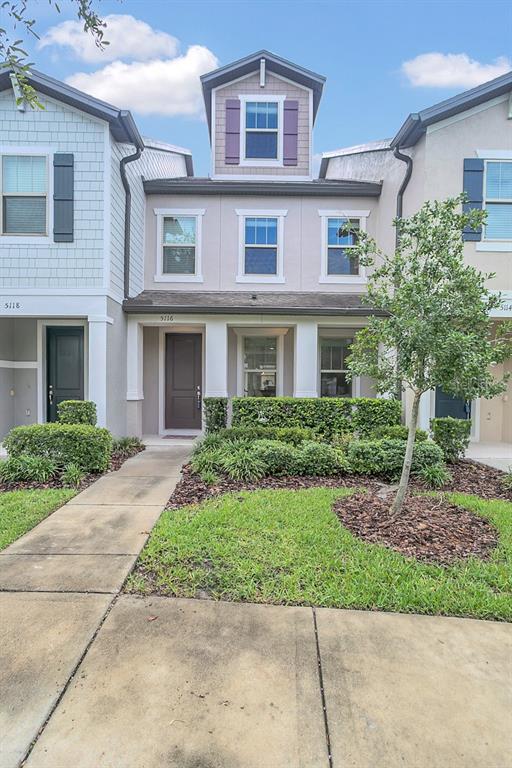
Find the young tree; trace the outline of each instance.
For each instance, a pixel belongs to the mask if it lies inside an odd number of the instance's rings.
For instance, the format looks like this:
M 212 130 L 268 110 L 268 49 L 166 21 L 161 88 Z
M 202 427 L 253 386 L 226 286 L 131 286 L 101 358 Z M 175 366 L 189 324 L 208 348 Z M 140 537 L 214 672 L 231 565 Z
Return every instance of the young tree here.
M 380 393 L 395 391 L 397 377 L 403 389 L 410 389 L 413 397 L 406 452 L 398 490 L 391 511 L 397 515 L 402 509 L 408 486 L 421 394 L 439 386 L 448 393 L 470 400 L 480 396 L 490 398 L 504 391 L 507 378 L 496 379 L 490 368 L 512 354 L 510 327 L 504 324 L 493 334 L 489 313 L 501 306 L 502 298 L 486 289 L 486 281 L 494 276 L 482 273 L 464 262 L 462 233 L 465 228 L 478 229 L 484 224 L 485 212 L 477 210 L 460 212 L 464 196 L 442 201 L 426 202 L 419 211 L 408 219 L 398 219 L 393 222 L 399 233 L 399 243 L 393 255 L 389 256 L 381 252 L 371 238 L 362 233 L 353 253 L 361 264 L 374 268 L 369 277 L 366 302 L 384 314 L 370 317 L 368 325 L 357 334 L 353 344 L 349 365 L 350 375 L 367 375 L 373 377 Z
M 23 46 L 27 37 L 40 38 L 35 27 L 36 21 L 29 12 L 29 6 L 36 6 L 38 0 L 4 0 L 0 5 L 3 16 L 7 21 L 10 31 L 0 26 L 0 56 L 1 68 L 7 68 L 13 71 L 15 83 L 17 87 L 17 101 L 24 100 L 33 107 L 41 107 L 36 92 L 27 80 L 32 64 L 27 59 L 28 55 Z M 104 38 L 105 23 L 93 9 L 93 0 L 69 0 L 76 8 L 77 17 L 84 23 L 84 32 L 92 35 L 97 46 L 102 50 L 108 43 Z M 49 5 L 54 7 L 57 13 L 60 13 L 60 7 L 56 0 L 48 0 Z

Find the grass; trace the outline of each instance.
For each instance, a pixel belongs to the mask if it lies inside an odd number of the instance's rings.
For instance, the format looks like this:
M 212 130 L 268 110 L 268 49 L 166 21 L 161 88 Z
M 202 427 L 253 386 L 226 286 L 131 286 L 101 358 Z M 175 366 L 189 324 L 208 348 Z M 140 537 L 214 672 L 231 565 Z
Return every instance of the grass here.
M 52 512 L 74 496 L 76 492 L 70 489 L 44 489 L 42 490 L 21 490 L 0 493 L 0 550 L 6 547 L 18 538 L 31 529 Z
M 202 589 L 215 599 L 281 604 L 301 604 L 322 606 L 478 617 L 484 619 L 512 620 L 512 503 L 501 501 L 485 501 L 473 496 L 450 494 L 451 500 L 489 519 L 500 532 L 500 542 L 489 561 L 468 559 L 447 567 L 423 564 L 380 546 L 363 542 L 343 528 L 331 508 L 334 499 L 351 492 L 343 489 L 314 488 L 303 490 L 266 490 L 226 494 L 196 506 L 163 513 L 139 559 L 138 566 L 128 583 L 128 591 L 192 597 Z

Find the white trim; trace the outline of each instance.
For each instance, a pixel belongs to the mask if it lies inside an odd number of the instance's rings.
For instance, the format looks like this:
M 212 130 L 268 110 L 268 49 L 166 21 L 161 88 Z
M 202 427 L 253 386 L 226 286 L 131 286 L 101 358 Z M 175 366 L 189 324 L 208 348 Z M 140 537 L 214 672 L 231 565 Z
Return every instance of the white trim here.
M 24 246 L 53 245 L 53 221 L 54 217 L 53 194 L 53 160 L 56 149 L 50 146 L 33 146 L 1 145 L 0 150 L 0 163 L 4 155 L 32 155 L 46 158 L 47 177 L 46 198 L 46 235 L 37 234 L 31 235 L 26 233 L 14 234 L 8 233 L 3 235 L 3 172 L 0 168 L 0 201 L 1 205 L 0 216 L 0 245 L 15 245 Z
M 427 135 L 435 132 L 458 122 L 495 106 L 509 99 L 509 94 L 507 94 L 493 98 L 484 103 L 468 109 L 462 112 L 427 126 Z
M 487 204 L 495 204 L 508 205 L 512 207 L 512 200 L 505 198 L 487 198 L 487 172 L 489 162 L 493 162 L 512 163 L 512 159 L 496 158 L 498 159 L 484 160 L 483 188 L 482 193 L 482 208 L 485 212 Z M 488 238 L 486 236 L 487 222 L 482 225 L 482 240 L 477 242 L 477 247 L 479 244 L 485 247 L 476 250 L 501 252 L 510 250 L 510 243 L 509 239 L 505 240 Z
M 284 388 L 284 337 L 290 328 L 279 328 L 267 326 L 266 327 L 241 329 L 237 328 L 233 328 L 237 338 L 237 396 L 242 397 L 246 396 L 245 387 L 244 348 L 244 341 L 246 337 L 274 337 L 277 339 L 276 344 L 276 396 L 283 396 Z
M 481 159 L 492 160 L 512 160 L 512 150 L 483 150 L 477 149 L 476 152 L 477 157 Z
M 239 242 L 238 269 L 235 281 L 239 283 L 261 284 L 272 283 L 285 284 L 284 269 L 284 219 L 289 211 L 285 210 L 273 209 L 235 209 L 235 212 L 238 217 L 239 225 Z M 245 218 L 277 218 L 277 247 L 276 274 L 270 275 L 245 274 Z
M 110 288 L 111 276 L 111 217 L 112 201 L 111 197 L 112 153 L 110 129 L 107 123 L 104 128 L 104 141 L 103 204 L 103 284 L 106 291 Z
M 366 268 L 360 264 L 358 275 L 332 275 L 328 274 L 328 247 L 327 236 L 328 218 L 359 219 L 359 227 L 362 232 L 366 232 L 366 222 L 370 214 L 370 210 L 356 210 L 344 209 L 340 210 L 321 209 L 317 210 L 321 220 L 321 247 L 320 262 L 321 268 L 318 283 L 323 284 L 367 284 Z
M 260 61 L 260 87 L 264 88 L 266 83 L 265 84 L 266 72 L 266 62 L 265 58 L 261 58 Z
M 38 361 L 18 361 L 0 360 L 0 368 L 13 369 L 37 369 L 38 365 Z
M 53 296 L 57 297 L 66 296 L 66 297 L 73 296 L 77 297 L 100 296 L 110 298 L 118 303 L 122 303 L 123 299 L 120 295 L 117 295 L 110 291 L 105 292 L 105 288 L 64 288 L 60 289 L 46 288 L 8 288 L 2 290 L 7 291 L 0 295 L 0 302 L 6 299 L 10 296 Z
M 220 181 L 240 181 L 242 180 L 249 183 L 255 181 L 286 182 L 307 182 L 312 180 L 312 175 L 303 176 L 305 175 L 283 175 L 279 176 L 250 174 L 212 174 L 210 179 Z M 308 196 L 307 190 L 304 191 L 304 196 Z M 282 166 L 288 168 L 293 168 L 293 166 Z
M 321 348 L 323 340 L 348 341 L 353 341 L 354 334 L 348 335 L 333 330 L 325 329 L 319 329 L 318 336 L 318 345 L 317 356 L 318 360 L 317 369 L 317 396 L 321 398 L 321 376 L 322 372 L 321 361 Z M 350 383 L 350 395 L 347 397 L 360 397 L 361 387 L 361 376 L 354 376 Z M 346 373 L 349 369 L 333 369 L 332 372 L 341 373 Z
M 206 209 L 170 208 L 154 208 L 154 213 L 156 217 L 157 235 L 156 271 L 153 279 L 155 283 L 203 283 L 202 268 L 202 219 Z M 195 218 L 196 223 L 195 230 L 195 274 L 168 274 L 163 272 L 163 221 L 165 216 L 179 216 Z
M 476 250 L 482 252 L 512 252 L 512 241 L 501 241 L 485 240 L 483 241 L 476 242 Z
M 273 167 L 284 168 L 283 154 L 284 136 L 284 107 L 285 95 L 265 94 L 254 95 L 240 94 L 238 97 L 240 101 L 240 123 L 239 146 L 239 167 Z M 247 158 L 245 154 L 246 144 L 246 104 L 249 102 L 276 102 L 278 106 L 277 147 L 277 158 Z M 268 129 L 271 133 L 275 129 Z

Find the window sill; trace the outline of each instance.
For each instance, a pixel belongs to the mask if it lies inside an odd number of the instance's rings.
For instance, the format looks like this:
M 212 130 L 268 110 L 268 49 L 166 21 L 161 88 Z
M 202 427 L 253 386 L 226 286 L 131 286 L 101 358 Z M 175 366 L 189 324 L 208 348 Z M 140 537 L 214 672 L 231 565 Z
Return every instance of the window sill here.
M 162 274 L 160 275 L 156 274 L 158 275 L 154 275 L 154 283 L 203 283 L 204 281 L 202 275 L 166 275 Z
M 512 241 L 481 241 L 476 243 L 476 250 L 483 252 L 512 252 Z
M 321 284 L 367 284 L 367 278 L 363 276 L 357 275 L 352 276 L 348 275 L 340 276 L 324 276 L 326 275 L 320 277 L 318 282 Z
M 278 276 L 242 275 L 237 275 L 236 280 L 237 283 L 262 284 L 283 284 L 286 282 L 284 277 Z
M 267 159 L 263 158 L 259 159 L 247 159 L 241 158 L 239 162 L 239 167 L 249 167 L 253 168 L 262 167 L 270 167 L 283 168 L 285 167 L 283 161 L 274 159 Z
M 54 244 L 52 238 L 47 235 L 36 235 L 32 236 L 28 235 L 11 235 L 8 234 L 4 235 L 0 235 L 0 245 L 18 245 L 22 246 L 29 245 L 47 245 Z M 55 243 L 55 245 L 59 245 L 59 243 Z M 70 245 L 68 243 L 64 245 Z

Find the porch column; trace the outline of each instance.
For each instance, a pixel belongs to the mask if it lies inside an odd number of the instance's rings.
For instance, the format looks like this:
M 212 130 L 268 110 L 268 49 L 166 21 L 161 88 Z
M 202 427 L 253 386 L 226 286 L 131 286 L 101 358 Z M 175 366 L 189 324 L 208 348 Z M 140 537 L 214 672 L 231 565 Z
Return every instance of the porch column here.
M 142 402 L 144 398 L 143 389 L 143 325 L 134 318 L 129 317 L 127 327 L 127 390 L 126 394 L 127 406 L 127 431 L 128 435 L 142 436 Z
M 294 363 L 294 397 L 318 397 L 318 326 L 316 322 L 308 320 L 301 320 L 296 323 L 295 330 Z
M 96 405 L 97 411 L 97 424 L 101 427 L 107 426 L 107 337 L 108 325 L 113 322 L 110 318 L 102 316 L 88 316 L 88 399 L 93 401 Z
M 205 367 L 204 378 L 205 386 L 204 397 L 228 397 L 227 379 L 228 375 L 228 331 L 226 321 L 213 318 L 206 321 L 205 334 L 205 355 L 204 353 Z

